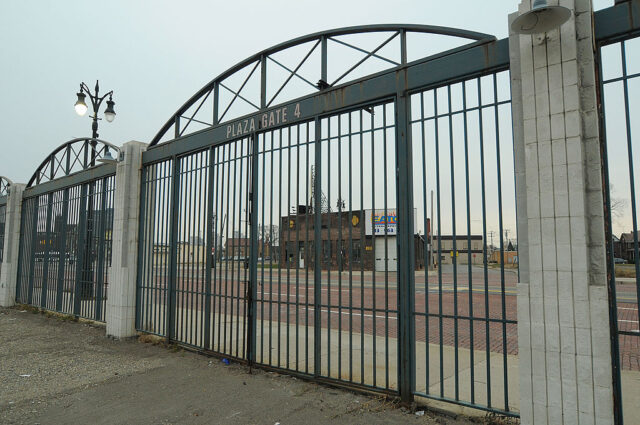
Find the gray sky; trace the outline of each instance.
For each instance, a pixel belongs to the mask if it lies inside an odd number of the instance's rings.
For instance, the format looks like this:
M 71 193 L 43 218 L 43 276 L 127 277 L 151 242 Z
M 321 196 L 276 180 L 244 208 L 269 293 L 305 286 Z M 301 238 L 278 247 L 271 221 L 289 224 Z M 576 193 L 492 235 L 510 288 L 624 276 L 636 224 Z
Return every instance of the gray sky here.
M 79 83 L 83 80 L 92 87 L 100 79 L 102 91 L 114 90 L 117 116 L 113 123 L 100 122 L 100 137 L 118 145 L 131 139 L 148 142 L 174 111 L 195 92 L 218 74 L 242 59 L 274 44 L 309 33 L 336 27 L 375 23 L 417 23 L 459 27 L 493 34 L 500 38 L 507 35 L 507 14 L 517 8 L 517 0 L 496 0 L 485 2 L 450 0 L 445 2 L 400 0 L 389 2 L 367 0 L 310 2 L 306 1 L 247 1 L 219 2 L 194 0 L 176 1 L 132 1 L 114 0 L 106 2 L 25 0 L 0 2 L 0 56 L 2 60 L 2 77 L 0 81 L 0 146 L 0 173 L 18 182 L 26 182 L 42 159 L 57 146 L 72 138 L 90 136 L 90 118 L 76 116 L 73 107 Z M 612 0 L 596 0 L 596 7 L 609 4 Z

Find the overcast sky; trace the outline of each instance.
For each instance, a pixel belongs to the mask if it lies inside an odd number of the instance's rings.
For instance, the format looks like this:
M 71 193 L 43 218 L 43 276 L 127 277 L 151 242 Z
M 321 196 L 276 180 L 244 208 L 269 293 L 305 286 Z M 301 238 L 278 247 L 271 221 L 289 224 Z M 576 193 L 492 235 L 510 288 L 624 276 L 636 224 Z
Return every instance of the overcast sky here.
M 418 0 L 374 1 L 370 0 L 309 2 L 305 1 L 254 1 L 240 0 L 224 2 L 197 0 L 169 1 L 136 1 L 112 0 L 104 1 L 0 1 L 0 57 L 2 61 L 0 84 L 0 173 L 18 182 L 26 182 L 37 166 L 49 152 L 69 139 L 91 135 L 90 118 L 77 116 L 73 108 L 79 84 L 82 80 L 92 87 L 99 78 L 102 91 L 114 90 L 117 116 L 113 123 L 100 122 L 100 137 L 119 145 L 129 140 L 149 141 L 174 111 L 194 93 L 221 72 L 246 57 L 277 43 L 312 32 L 345 26 L 380 23 L 416 23 L 457 27 L 493 34 L 502 39 L 507 33 L 507 15 L 518 7 L 515 0 L 472 1 L 466 0 L 430 1 Z M 596 9 L 610 4 L 613 0 L 596 0 Z

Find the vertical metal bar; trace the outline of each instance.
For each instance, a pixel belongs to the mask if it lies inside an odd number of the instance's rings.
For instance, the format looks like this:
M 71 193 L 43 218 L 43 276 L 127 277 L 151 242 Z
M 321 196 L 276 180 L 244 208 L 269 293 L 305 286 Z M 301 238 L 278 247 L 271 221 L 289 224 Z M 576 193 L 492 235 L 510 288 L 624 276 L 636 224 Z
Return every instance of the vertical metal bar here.
M 436 185 L 437 209 L 438 237 L 438 305 L 439 347 L 440 379 L 440 397 L 444 397 L 444 384 L 443 343 L 443 292 L 442 269 L 442 246 L 441 223 L 440 181 L 440 162 L 439 139 L 439 125 L 438 102 L 438 94 L 437 89 L 434 89 L 434 112 L 435 134 L 435 151 Z
M 484 277 L 485 317 L 485 339 L 486 367 L 486 379 L 487 407 L 491 408 L 491 371 L 489 359 L 490 359 L 490 331 L 489 308 L 488 264 L 487 259 L 487 250 L 486 237 L 487 233 L 486 226 L 486 203 L 485 180 L 484 153 L 484 135 L 483 112 L 481 80 L 479 77 L 477 80 L 478 97 L 479 119 L 479 135 L 481 175 L 482 211 L 483 229 L 483 255 Z
M 51 228 L 53 200 L 53 194 L 51 191 L 47 196 L 47 203 L 45 239 L 45 248 L 43 260 L 43 271 L 40 303 L 40 307 L 45 308 L 47 307 L 46 301 L 48 297 L 48 282 L 49 258 L 51 245 L 52 241 Z
M 398 175 L 397 185 L 398 209 L 398 266 L 398 310 L 399 344 L 400 348 L 399 357 L 399 389 L 402 400 L 406 403 L 411 403 L 413 399 L 413 390 L 415 386 L 414 342 L 413 303 L 415 255 L 414 251 L 413 200 L 413 184 L 411 126 L 410 122 L 411 112 L 410 98 L 403 90 L 407 82 L 406 70 L 400 74 L 403 78 L 397 94 L 396 105 L 396 152 Z
M 342 309 L 343 305 L 342 298 L 342 273 L 344 269 L 343 235 L 342 236 L 343 222 L 343 214 L 342 181 L 342 119 L 342 115 L 338 115 L 338 128 L 337 132 L 338 136 L 338 219 L 338 239 L 336 245 L 336 250 L 338 266 L 338 342 L 338 378 L 342 379 Z M 331 141 L 329 138 L 329 150 L 331 146 Z M 349 333 L 351 336 L 351 329 Z M 329 350 L 330 353 L 330 345 Z
M 449 129 L 450 163 L 451 204 L 452 232 L 452 263 L 453 271 L 454 325 L 454 385 L 455 399 L 459 401 L 459 376 L 458 369 L 459 361 L 458 338 L 458 311 L 457 258 L 458 254 L 457 247 L 456 218 L 455 189 L 455 181 L 454 174 L 455 168 L 454 153 L 453 117 L 451 99 L 451 85 L 447 85 L 447 92 L 448 118 Z
M 502 236 L 503 232 L 502 199 L 501 168 L 500 145 L 500 138 L 498 110 L 497 77 L 495 73 L 493 75 L 494 101 L 494 119 L 496 142 L 497 178 L 498 212 L 500 236 L 501 268 L 500 266 L 501 276 L 501 312 L 503 352 L 503 386 L 505 406 L 505 411 L 509 412 L 508 381 L 507 344 L 506 325 L 505 275 L 504 268 L 504 241 Z
M 605 233 L 607 240 L 607 254 L 609 305 L 609 316 L 611 335 L 612 376 L 615 389 L 613 394 L 614 414 L 614 424 L 623 425 L 623 413 L 620 363 L 619 332 L 617 314 L 617 295 L 615 273 L 615 258 L 612 224 L 611 204 L 607 136 L 605 115 L 606 111 L 606 99 L 604 91 L 602 60 L 598 60 L 598 68 L 599 76 L 598 80 L 599 112 L 602 166 L 604 185 L 603 193 L 605 206 Z M 597 54 L 602 54 L 600 46 Z
M 359 127 L 360 155 L 360 189 L 360 214 L 359 212 L 360 219 L 359 223 L 360 229 L 359 252 L 360 272 L 360 336 L 360 363 L 361 367 L 360 370 L 361 384 L 365 384 L 365 340 L 364 336 L 365 332 L 365 326 L 364 322 L 365 312 L 364 308 L 365 304 L 364 293 L 365 289 L 364 282 L 364 259 L 365 245 L 364 216 L 364 142 L 363 119 L 363 110 L 359 109 Z M 375 316 L 375 311 L 373 311 L 371 316 Z M 373 339 L 377 338 L 374 332 Z M 371 288 L 375 292 L 375 286 Z
M 265 185 L 266 179 L 266 164 L 267 148 L 266 144 L 267 138 L 267 133 L 263 133 L 257 136 L 257 144 L 256 151 L 260 152 L 262 159 L 262 182 L 259 192 L 261 195 L 261 232 L 262 248 L 261 277 L 260 316 L 261 325 L 260 328 L 260 360 L 263 364 L 265 359 L 264 352 L 264 327 L 265 317 L 264 313 L 265 295 L 265 249 L 268 251 L 270 259 L 273 255 L 272 248 L 273 244 L 270 239 L 267 246 L 265 239 L 265 209 L 266 198 L 270 195 Z M 259 142 L 261 141 L 262 143 L 261 148 Z M 258 169 L 256 167 L 256 175 Z
M 328 55 L 327 36 L 321 36 L 321 80 L 328 84 Z
M 372 331 L 373 335 L 372 342 L 372 371 L 373 377 L 372 384 L 375 388 L 377 385 L 377 325 L 376 321 L 378 312 L 377 307 L 377 299 L 376 272 L 377 272 L 375 244 L 376 236 L 374 223 L 372 221 L 371 225 L 372 229 L 371 242 L 373 257 L 372 288 Z M 376 162 L 375 149 L 375 123 L 374 119 L 375 107 L 372 107 L 370 115 L 371 170 L 371 215 L 375 214 L 376 206 L 375 197 L 376 187 L 375 160 Z M 372 220 L 372 216 L 363 217 L 364 220 Z M 367 214 L 363 206 L 363 214 Z
M 388 171 L 388 166 L 387 127 L 387 111 L 386 104 L 382 104 L 383 116 L 383 125 L 382 129 L 383 133 L 383 169 L 384 207 L 384 213 L 385 217 L 384 226 L 384 243 L 385 247 L 384 251 L 385 277 L 385 364 L 385 388 L 389 390 L 389 270 L 388 263 L 389 259 L 388 244 Z
M 305 373 L 309 374 L 309 309 L 310 305 L 309 300 L 309 287 L 310 249 L 309 229 L 310 225 L 309 221 L 310 205 L 309 193 L 310 185 L 309 179 L 310 177 L 310 132 L 310 123 L 306 122 L 306 146 L 305 151 L 306 159 L 305 176 L 306 180 L 305 189 L 305 231 L 306 229 L 305 241 L 305 308 Z
M 349 276 L 349 381 L 353 381 L 353 316 L 354 312 L 353 305 L 353 271 L 352 267 L 353 261 L 353 252 L 352 248 L 353 244 L 353 231 L 348 219 L 347 222 L 349 239 L 348 254 Z M 348 188 L 349 204 L 348 215 L 353 214 L 352 191 L 352 169 L 353 165 L 352 150 L 352 114 L 350 111 L 347 115 L 348 119 L 348 147 L 349 151 L 348 158 Z
M 222 148 L 217 148 L 213 148 L 215 153 L 215 200 L 214 198 L 215 221 L 213 225 L 214 229 L 214 238 L 215 248 L 213 262 L 214 262 L 213 281 L 213 300 L 212 305 L 213 309 L 212 316 L 212 332 L 216 332 L 216 322 L 218 325 L 218 332 L 214 335 L 212 335 L 211 346 L 214 351 L 218 351 L 219 341 L 220 311 L 219 306 L 216 310 L 216 301 L 220 301 L 220 293 L 217 287 L 220 285 L 222 268 L 222 225 L 224 217 L 220 217 L 223 211 L 222 204 L 222 194 L 220 194 L 220 190 L 224 191 L 224 186 L 220 186 L 220 181 L 223 177 L 224 169 L 224 164 L 220 159 Z M 216 339 L 216 335 L 218 336 L 218 344 L 215 344 Z M 220 222 L 220 228 L 217 226 Z
M 35 197 L 30 199 L 32 219 L 31 224 L 31 251 L 29 256 L 30 262 L 30 267 L 28 280 L 27 299 L 27 304 L 32 304 L 33 298 L 34 280 L 35 268 L 35 264 L 37 232 L 38 217 L 39 205 L 39 197 Z
M 176 302 L 177 254 L 178 237 L 179 213 L 180 208 L 179 201 L 181 169 L 180 164 L 180 159 L 174 156 L 172 159 L 172 173 L 170 193 L 172 207 L 169 211 L 170 226 L 169 237 L 169 272 L 167 300 L 167 305 L 165 313 L 166 323 L 166 336 L 169 343 L 175 337 Z
M 106 210 L 106 202 L 107 190 L 106 192 L 108 177 L 101 180 L 102 185 L 101 192 L 100 220 L 98 234 L 98 257 L 97 282 L 95 304 L 95 314 L 94 319 L 100 321 L 102 320 L 102 303 L 104 279 L 104 268 L 105 246 L 105 221 L 107 217 Z
M 267 83 L 267 56 L 263 55 L 260 60 L 261 60 L 261 74 L 260 97 L 260 108 L 262 109 L 266 108 L 267 100 L 266 101 Z
M 174 123 L 174 136 L 175 138 L 179 138 L 181 136 L 180 129 L 180 116 L 177 116 L 177 114 L 174 118 L 175 122 Z
M 259 181 L 258 167 L 259 165 L 259 147 L 257 134 L 252 134 L 250 149 L 251 167 L 249 173 L 251 180 L 251 186 L 249 190 L 249 212 L 251 251 L 249 256 L 250 260 L 250 267 L 249 290 L 250 297 L 248 301 L 249 307 L 248 311 L 249 331 L 249 335 L 247 339 L 249 342 L 249 352 L 248 359 L 251 364 L 256 362 L 257 322 L 257 269 L 258 247 L 258 203 L 257 192 Z
M 214 206 L 213 202 L 214 190 L 214 147 L 210 147 L 207 151 L 208 163 L 207 188 L 206 222 L 205 229 L 206 234 L 205 261 L 205 271 L 204 318 L 204 331 L 203 345 L 205 349 L 210 349 L 211 315 L 211 288 L 213 267 L 215 267 L 214 248 L 214 234 L 215 230 L 213 227 L 213 210 Z
M 301 144 L 300 139 L 300 124 L 295 126 L 296 130 L 296 188 L 296 247 L 295 251 L 296 255 L 296 286 L 295 303 L 296 325 L 295 329 L 296 341 L 295 353 L 296 365 L 296 371 L 299 371 L 299 311 L 300 297 L 299 272 L 301 255 L 300 244 L 300 213 L 299 209 L 300 205 L 300 189 L 299 185 L 300 181 L 300 148 Z
M 467 240 L 468 268 L 467 267 L 468 280 L 469 335 L 470 347 L 469 351 L 470 361 L 470 400 L 473 405 L 475 402 L 475 366 L 474 353 L 475 347 L 474 343 L 473 286 L 472 261 L 471 228 L 470 201 L 469 155 L 468 142 L 468 129 L 466 95 L 466 82 L 462 82 L 463 110 L 463 121 L 465 168 L 466 211 L 467 219 Z
M 229 182 L 228 184 L 226 204 L 227 209 L 226 246 L 227 261 L 225 270 L 224 293 L 222 296 L 224 300 L 224 317 L 223 342 L 223 353 L 230 354 L 227 350 L 227 329 L 232 330 L 233 319 L 229 317 L 228 310 L 233 308 L 233 301 L 230 297 L 229 278 L 229 232 L 230 228 L 233 241 L 233 231 L 235 224 L 235 203 L 236 181 L 236 165 L 235 160 L 237 156 L 237 141 L 232 143 L 234 147 L 234 153 L 231 149 L 231 144 L 228 145 L 227 171 L 227 175 Z M 234 281 L 233 276 L 235 263 L 234 259 L 235 241 L 231 245 L 231 291 L 233 288 Z M 233 218 L 229 221 L 229 210 L 233 202 Z M 233 201 L 230 191 L 233 184 Z M 231 168 L 233 165 L 233 179 L 231 176 Z M 231 350 L 231 343 L 229 340 L 229 350 Z
M 257 257 L 258 251 L 257 247 L 258 241 L 256 237 L 256 255 L 253 261 L 251 255 L 252 244 L 251 235 L 252 227 L 250 226 L 251 218 L 251 214 L 255 211 L 254 206 L 253 197 L 257 191 L 257 185 L 253 184 L 253 174 L 258 172 L 253 166 L 254 161 L 253 154 L 258 152 L 257 143 L 258 143 L 257 136 L 253 134 L 253 140 L 251 137 L 247 138 L 246 165 L 247 170 L 244 176 L 247 188 L 245 198 L 245 202 L 246 206 L 245 211 L 244 230 L 246 237 L 244 243 L 244 274 L 243 272 L 245 302 L 243 304 L 243 311 L 242 334 L 248 342 L 250 336 L 252 339 L 255 334 L 252 324 L 253 319 L 257 321 L 255 305 L 251 304 L 255 302 L 256 298 L 253 293 L 257 288 L 257 281 L 251 281 L 252 271 L 251 273 L 252 261 L 255 262 L 256 272 L 257 278 Z M 248 358 L 248 350 L 255 346 L 253 341 L 248 345 L 243 343 L 243 348 L 244 358 Z
M 423 197 L 424 218 L 423 223 L 425 231 L 425 248 L 426 248 L 428 238 L 431 232 L 430 229 L 432 225 L 433 217 L 433 209 L 431 212 L 431 220 L 428 219 L 427 198 L 427 186 L 426 149 L 425 115 L 424 108 L 424 92 L 420 92 L 420 113 L 422 152 L 422 175 Z M 427 348 L 429 345 L 429 280 L 428 275 L 430 261 L 429 252 L 425 249 L 425 271 L 424 275 L 425 281 L 424 295 L 425 309 L 425 341 Z M 429 365 L 430 361 L 430 349 L 425 349 L 425 389 L 426 394 L 430 394 L 430 370 Z
M 143 166 L 141 172 L 140 206 L 139 215 L 139 220 L 138 239 L 139 243 L 138 250 L 138 259 L 136 285 L 136 294 L 135 325 L 137 330 L 142 330 L 143 311 L 146 306 L 142 304 L 142 296 L 145 280 L 145 263 L 150 256 L 144 254 L 148 252 L 149 245 L 153 246 L 153 238 L 149 239 L 146 234 L 145 230 L 149 221 L 146 215 L 147 198 L 149 195 L 147 192 L 147 180 L 148 166 Z M 148 243 L 151 239 L 151 244 Z
M 214 84 L 213 103 L 213 119 L 212 121 L 215 126 L 219 123 L 219 98 L 220 86 L 218 81 L 217 80 Z
M 401 37 L 401 64 L 406 66 L 407 62 L 407 31 L 403 29 L 400 33 Z
M 321 204 L 322 200 L 321 193 L 321 166 L 322 152 L 321 121 L 317 116 L 314 123 L 315 125 L 315 157 L 314 161 L 315 165 L 314 169 L 313 192 L 314 196 L 313 203 L 314 225 L 314 246 L 315 250 L 314 255 L 314 376 L 317 377 L 321 375 L 321 306 L 322 272 L 322 217 Z
M 281 364 L 281 330 L 282 308 L 282 301 L 281 297 L 282 289 L 282 264 L 283 266 L 282 258 L 280 258 L 280 267 L 278 273 L 278 323 L 277 341 L 278 345 L 277 354 L 278 358 L 277 365 L 279 368 Z M 280 193 L 278 199 L 278 219 L 280 222 L 282 215 L 282 199 L 281 195 L 282 191 L 282 173 L 283 169 L 282 160 L 283 142 L 282 129 L 278 129 L 279 143 L 278 147 L 279 153 L 279 167 L 278 189 Z M 280 240 L 280 244 L 281 254 L 284 250 L 284 266 L 287 267 L 288 260 L 286 247 L 288 242 L 287 240 L 284 241 Z M 287 214 L 287 219 L 286 223 L 287 229 L 287 239 L 289 235 L 288 227 L 289 225 L 289 214 Z M 284 230 L 280 229 L 281 236 L 284 235 Z M 288 355 L 288 344 L 287 342 L 286 351 Z
M 74 297 L 73 302 L 73 313 L 76 317 L 80 315 L 81 303 L 81 290 L 87 252 L 86 248 L 87 242 L 87 218 L 88 200 L 87 196 L 88 184 L 82 184 L 79 202 L 79 214 L 77 240 L 77 248 L 79 252 L 78 260 L 76 265 Z
M 241 275 L 244 262 L 243 257 L 247 254 L 244 251 L 244 242 L 242 242 L 242 223 L 243 199 L 244 195 L 243 186 L 243 168 L 244 162 L 243 153 L 245 141 L 244 138 L 235 144 L 237 149 L 238 144 L 240 145 L 239 154 L 236 150 L 236 169 L 238 160 L 240 164 L 238 174 L 238 178 L 236 181 L 236 189 L 235 191 L 238 195 L 238 207 L 233 209 L 238 211 L 238 233 L 240 237 L 236 241 L 236 249 L 239 254 L 236 262 L 237 264 L 237 279 L 235 283 L 236 291 L 235 295 L 232 294 L 232 301 L 236 297 L 236 339 L 235 347 L 236 357 L 239 357 L 238 351 L 239 347 L 239 328 L 240 318 L 239 314 L 240 298 L 240 288 L 243 283 L 241 279 Z M 233 317 L 233 303 L 231 311 Z M 235 205 L 235 193 L 234 195 L 234 207 Z M 239 188 L 237 188 L 238 182 L 239 184 Z
M 270 171 L 270 191 L 271 197 L 270 201 L 269 226 L 269 238 L 271 244 L 274 240 L 273 232 L 274 228 L 273 220 L 274 186 L 273 187 L 274 175 L 275 139 L 275 130 L 268 133 L 270 137 L 271 145 L 271 151 L 270 158 L 271 162 Z M 273 365 L 272 360 L 273 320 L 273 255 L 270 256 L 269 271 L 269 316 L 268 361 L 268 365 Z M 278 274 L 280 273 L 281 261 L 281 237 L 283 230 L 278 226 L 280 234 L 278 237 L 279 242 L 278 251 Z M 278 202 L 280 202 L 280 186 L 278 186 Z
M 290 305 L 291 295 L 290 291 L 291 289 L 290 276 L 291 262 L 288 255 L 287 262 L 287 278 L 286 283 L 287 287 L 286 296 L 287 296 L 286 303 L 286 324 L 287 328 L 286 335 L 286 368 L 290 369 L 290 340 L 289 336 L 291 329 L 289 321 L 290 317 Z M 287 173 L 287 213 L 288 223 L 291 222 L 291 155 L 292 148 L 291 141 L 291 128 L 287 128 L 287 138 L 288 142 L 287 155 L 287 163 L 286 167 Z M 287 225 L 287 245 L 292 246 L 291 225 Z
M 62 221 L 62 227 L 60 236 L 59 251 L 59 264 L 57 280 L 57 284 L 56 303 L 55 310 L 60 312 L 62 308 L 62 299 L 64 284 L 64 280 L 66 265 L 66 261 L 69 261 L 71 257 L 67 258 L 66 239 L 68 215 L 69 193 L 69 189 L 67 188 L 63 190 Z
M 332 217 L 330 205 L 327 205 L 327 236 L 326 241 L 329 245 L 329 254 L 327 264 L 327 351 L 327 377 L 331 376 L 331 303 L 331 278 L 332 252 L 331 229 Z M 327 118 L 327 138 L 326 136 L 327 150 L 327 203 L 330 204 L 331 194 L 331 165 L 332 161 L 331 154 L 331 118 Z M 338 340 L 341 341 L 341 329 L 339 325 L 338 334 Z M 319 214 L 323 215 L 321 203 Z M 339 290 L 339 297 L 341 297 L 341 290 Z M 340 208 L 337 213 L 340 214 Z M 339 318 L 342 316 L 339 312 Z M 339 130 L 338 137 L 340 137 Z M 340 300 L 338 304 L 340 307 Z

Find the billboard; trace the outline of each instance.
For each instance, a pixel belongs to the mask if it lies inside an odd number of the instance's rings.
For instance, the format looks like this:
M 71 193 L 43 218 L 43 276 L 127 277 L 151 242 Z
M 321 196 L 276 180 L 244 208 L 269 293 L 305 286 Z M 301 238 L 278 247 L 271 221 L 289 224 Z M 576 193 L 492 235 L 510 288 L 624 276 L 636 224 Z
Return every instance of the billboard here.
M 397 209 L 393 208 L 389 208 L 387 209 L 365 210 L 365 234 L 369 236 L 373 235 L 378 236 L 384 236 L 386 227 L 386 235 L 397 235 L 397 225 L 398 221 L 397 214 Z M 414 209 L 414 229 L 418 228 L 417 227 L 416 209 Z

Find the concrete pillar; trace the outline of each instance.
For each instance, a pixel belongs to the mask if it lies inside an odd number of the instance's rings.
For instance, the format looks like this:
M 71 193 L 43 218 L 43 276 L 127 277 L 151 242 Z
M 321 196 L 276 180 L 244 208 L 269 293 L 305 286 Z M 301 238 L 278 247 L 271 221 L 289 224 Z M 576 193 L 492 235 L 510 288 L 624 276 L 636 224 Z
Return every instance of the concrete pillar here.
M 2 267 L 0 273 L 0 306 L 5 307 L 9 307 L 15 304 L 18 273 L 20 233 L 22 206 L 22 198 L 25 187 L 25 184 L 11 184 L 6 206 L 5 234 Z
M 121 149 L 124 153 L 124 159 L 117 164 L 114 201 L 114 215 L 112 253 L 112 263 L 110 274 L 109 290 L 106 307 L 106 335 L 120 338 L 136 336 L 135 321 L 137 264 L 138 256 L 138 239 L 142 154 L 146 150 L 147 144 L 133 141 L 124 144 Z
M 561 0 L 560 4 L 573 10 L 571 19 L 559 29 L 533 36 L 511 34 L 510 43 L 518 217 L 519 246 L 527 245 L 526 261 L 518 288 L 518 328 L 521 410 L 521 424 L 613 424 L 613 385 L 606 271 L 601 162 L 597 112 L 592 13 L 591 0 Z M 532 0 L 522 0 L 518 13 L 530 10 Z M 550 0 L 549 5 L 558 4 L 558 0 Z M 519 14 L 510 15 L 510 23 Z

